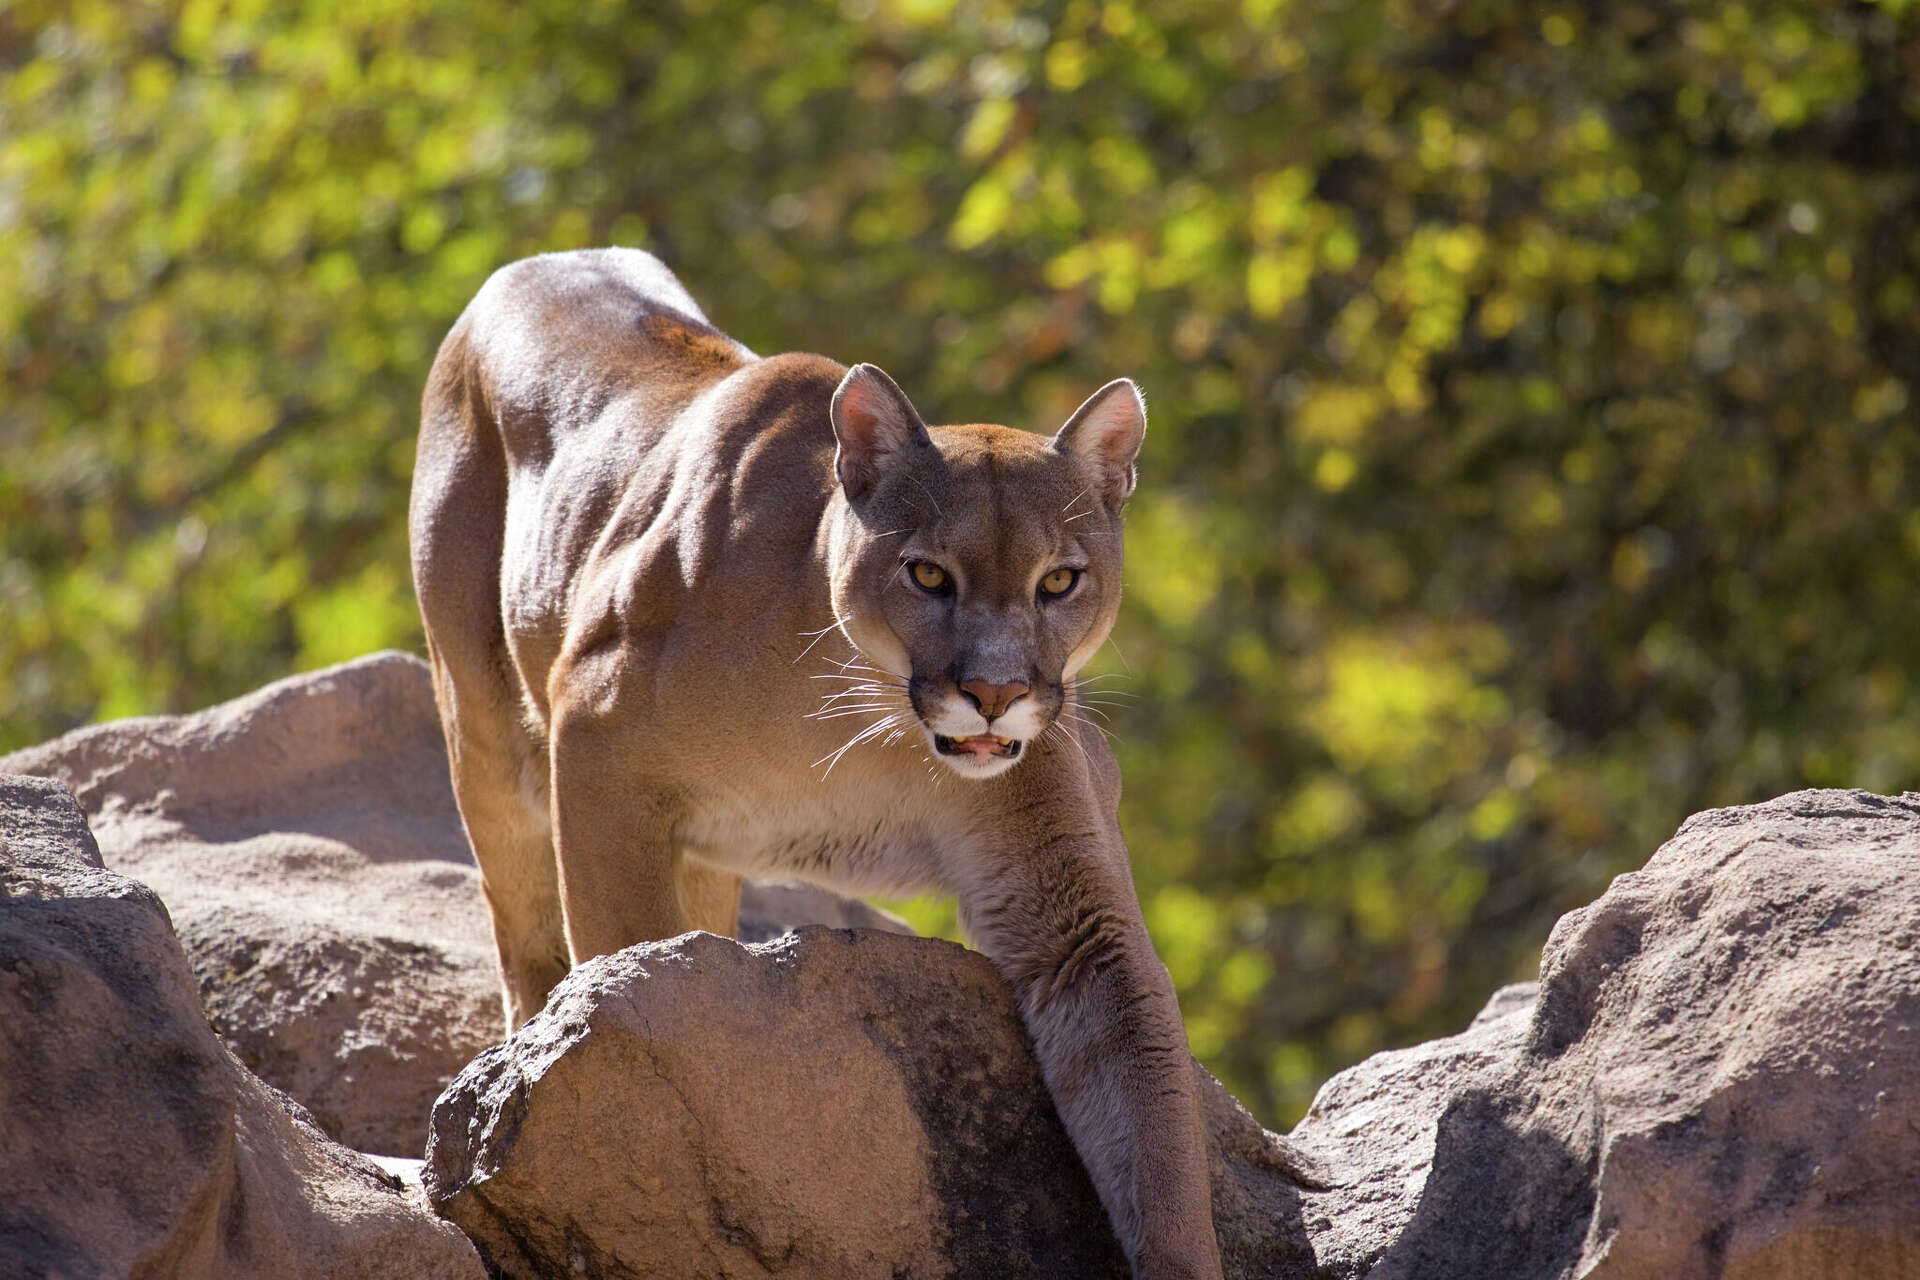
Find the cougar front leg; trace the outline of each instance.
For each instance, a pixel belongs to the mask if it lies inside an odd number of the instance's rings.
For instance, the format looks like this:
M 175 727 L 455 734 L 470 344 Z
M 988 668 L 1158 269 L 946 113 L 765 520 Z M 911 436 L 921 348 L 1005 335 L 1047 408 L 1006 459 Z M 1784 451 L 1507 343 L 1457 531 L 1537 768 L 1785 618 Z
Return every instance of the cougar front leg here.
M 1050 1093 L 1139 1280 L 1220 1280 L 1221 1266 L 1213 1225 L 1205 1137 L 1199 1116 L 1191 1057 L 1171 980 L 1151 947 L 1113 824 L 1055 813 L 1044 830 L 1021 832 L 1020 847 L 1002 846 L 960 896 L 965 926 L 1012 987 Z
M 634 775 L 648 748 L 638 733 L 610 716 L 575 713 L 556 716 L 551 749 L 554 841 L 566 940 L 573 964 L 641 942 L 673 937 L 692 929 L 679 889 L 680 856 L 673 843 L 673 827 L 677 813 L 669 795 Z
M 683 855 L 678 866 L 678 883 L 681 905 L 691 927 L 730 937 L 737 936 L 739 907 L 744 883 L 740 876 L 701 863 Z

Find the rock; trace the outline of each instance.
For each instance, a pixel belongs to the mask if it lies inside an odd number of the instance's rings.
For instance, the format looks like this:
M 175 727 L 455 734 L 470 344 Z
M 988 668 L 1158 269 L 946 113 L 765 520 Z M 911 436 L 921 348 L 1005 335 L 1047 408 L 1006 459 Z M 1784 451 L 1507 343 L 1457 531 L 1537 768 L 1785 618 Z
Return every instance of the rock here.
M 0 1275 L 30 1276 L 420 1277 L 424 1280 L 479 1280 L 485 1274 L 472 1248 L 455 1230 L 408 1200 L 397 1182 L 359 1155 L 328 1140 L 300 1107 L 247 1072 L 206 1024 L 186 961 L 158 898 L 145 886 L 103 868 L 79 806 L 64 787 L 44 779 L 0 776 L 0 1111 L 7 1135 L 0 1145 Z
M 1216 1216 L 1228 1277 L 1316 1278 L 1877 1277 L 1920 1274 L 1920 1142 L 1920 798 L 1807 791 L 1760 806 L 1699 814 L 1645 866 L 1560 923 L 1544 954 L 1541 982 L 1503 989 L 1461 1035 L 1375 1056 L 1327 1082 L 1308 1117 L 1285 1140 L 1262 1129 L 1207 1076 L 1199 1077 L 1213 1154 Z M 425 1185 L 431 1202 L 465 1229 L 502 1274 L 866 1276 L 1124 1275 L 1103 1217 L 1045 1096 L 1007 993 L 983 957 L 929 940 L 812 931 L 760 948 L 699 935 L 607 956 L 573 973 L 544 1013 L 470 1065 L 436 1105 Z
M 1330 1079 L 1320 1090 L 1309 1113 L 1288 1137 L 1319 1156 L 1330 1173 L 1329 1186 L 1302 1195 L 1301 1218 L 1317 1266 L 1263 1274 L 1350 1280 L 1371 1275 L 1373 1266 L 1406 1234 L 1432 1185 L 1436 1133 L 1457 1100 L 1491 1088 L 1508 1075 L 1525 1037 L 1537 986 L 1528 982 L 1499 989 L 1465 1032 L 1405 1049 L 1379 1053 Z M 1558 1279 L 1560 1272 L 1458 1270 L 1441 1265 L 1431 1273 L 1435 1278 L 1499 1276 L 1504 1280 Z
M 282 681 L 199 713 L 112 721 L 0 758 L 0 770 L 59 777 L 81 798 L 109 865 L 152 886 L 170 907 L 210 1019 L 248 1067 L 307 1106 L 331 1135 L 357 1149 L 401 1157 L 422 1153 L 430 1104 L 457 1071 L 501 1034 L 501 1012 L 491 935 L 468 845 L 455 807 L 427 666 L 412 656 L 384 653 Z M 818 889 L 750 885 L 741 911 L 743 936 L 771 938 L 792 924 L 815 921 L 904 930 L 892 917 Z
M 699 934 L 593 961 L 562 985 L 554 1006 L 501 1047 L 489 933 L 450 793 L 424 663 L 379 655 L 283 682 L 202 713 L 99 725 L 0 761 L 70 781 L 95 822 L 93 835 L 47 784 L 10 783 L 0 936 L 0 1117 L 33 1116 L 35 1131 L 0 1148 L 0 1272 L 127 1270 L 134 1255 L 201 1263 L 219 1221 L 247 1239 L 319 1240 L 373 1195 L 372 1238 L 406 1185 L 471 1231 L 503 1274 L 874 1275 L 1122 1275 L 1104 1218 L 1049 1105 L 1006 991 L 983 958 L 949 944 L 871 933 L 810 931 L 751 948 Z M 1854 1277 L 1920 1274 L 1920 1142 L 1920 797 L 1805 791 L 1762 805 L 1697 814 L 1647 865 L 1562 921 L 1544 951 L 1541 982 L 1504 989 L 1461 1035 L 1372 1057 L 1329 1082 L 1288 1138 L 1266 1132 L 1204 1072 L 1197 1077 L 1214 1157 L 1215 1214 L 1230 1277 Z M 200 995 L 242 1057 L 310 1105 L 328 1129 L 384 1156 L 414 1156 L 433 1095 L 477 1053 L 436 1107 L 424 1188 L 325 1144 L 305 1113 L 179 1027 L 198 1006 L 157 898 L 118 871 L 159 888 L 188 946 Z M 799 920 L 896 928 L 885 916 L 815 890 L 751 886 L 741 934 L 768 939 Z M 254 1244 L 231 1268 L 273 1270 L 295 1245 Z M 76 1030 L 91 1020 L 118 1026 L 126 1051 L 109 1053 Z M 16 1010 L 74 1007 L 48 1027 Z M 168 949 L 169 958 L 115 959 L 122 947 Z
M 1920 1272 L 1920 960 L 1920 797 L 1815 790 L 1694 816 L 1640 871 L 1619 877 L 1598 901 L 1561 919 L 1545 949 L 1537 1000 L 1511 990 L 1462 1037 L 1372 1059 L 1330 1081 L 1293 1137 L 1323 1152 L 1338 1152 L 1355 1218 L 1330 1203 L 1321 1235 L 1352 1275 L 1378 1250 L 1372 1280 L 1438 1276 L 1579 1277 L 1887 1277 Z
M 0 768 L 52 775 L 70 784 L 88 812 L 109 865 L 152 886 L 171 909 L 212 1022 L 247 1066 L 306 1105 L 329 1133 L 354 1148 L 396 1155 L 419 1155 L 431 1100 L 460 1066 L 498 1037 L 500 1017 L 490 935 L 450 788 L 424 664 L 397 655 L 382 656 L 295 678 L 193 715 L 131 719 L 93 726 L 0 760 Z
M 467 1068 L 436 1106 L 425 1181 L 430 1201 L 465 1230 L 503 1275 L 678 1276 L 1126 1276 L 1126 1263 L 1048 1098 L 1008 992 L 985 957 L 949 943 L 873 933 L 813 930 L 754 948 L 702 933 L 629 950 L 582 965 L 556 991 L 545 1012 Z M 1230 1255 L 1267 1262 L 1311 1255 L 1275 1227 L 1292 1194 L 1285 1143 L 1258 1127 L 1209 1077 L 1219 1199 L 1258 1211 L 1221 1215 Z

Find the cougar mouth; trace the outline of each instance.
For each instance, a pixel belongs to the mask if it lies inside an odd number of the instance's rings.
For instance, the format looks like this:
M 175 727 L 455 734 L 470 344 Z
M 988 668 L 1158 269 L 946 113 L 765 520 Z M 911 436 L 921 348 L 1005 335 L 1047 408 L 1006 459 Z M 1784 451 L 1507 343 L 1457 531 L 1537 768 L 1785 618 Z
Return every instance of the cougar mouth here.
M 1025 745 L 1021 740 L 982 734 L 959 738 L 934 734 L 934 746 L 939 753 L 950 756 L 999 757 L 1011 760 L 1019 756 Z

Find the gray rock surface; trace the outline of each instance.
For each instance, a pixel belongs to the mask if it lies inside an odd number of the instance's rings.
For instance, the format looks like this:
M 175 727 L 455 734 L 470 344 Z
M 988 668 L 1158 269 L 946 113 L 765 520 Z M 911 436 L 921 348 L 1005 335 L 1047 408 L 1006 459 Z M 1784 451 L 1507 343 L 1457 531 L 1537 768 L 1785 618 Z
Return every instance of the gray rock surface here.
M 11 1276 L 419 1277 L 423 1280 L 479 1280 L 484 1273 L 472 1246 L 366 1159 L 328 1140 L 299 1106 L 246 1072 L 206 1023 L 187 962 L 172 934 L 166 910 L 147 887 L 103 868 L 78 804 L 64 787 L 45 779 L 0 775 L 0 1181 L 0 1274 Z
M 108 865 L 153 887 L 171 911 L 210 1019 L 248 1067 L 307 1106 L 329 1134 L 358 1149 L 396 1156 L 421 1155 L 431 1102 L 465 1063 L 500 1037 L 501 1017 L 492 940 L 471 856 L 454 802 L 426 663 L 407 654 L 384 653 L 285 680 L 191 715 L 144 717 L 92 726 L 0 759 L 0 771 L 51 776 L 68 784 L 84 805 Z M 812 888 L 750 885 L 743 899 L 742 936 L 764 939 L 806 922 L 905 928 L 874 909 Z
M 1759 806 L 1699 814 L 1642 869 L 1560 923 L 1544 955 L 1541 982 L 1503 989 L 1461 1035 L 1376 1056 L 1331 1080 L 1287 1140 L 1266 1132 L 1204 1075 L 1219 1230 L 1229 1277 L 1557 1280 L 1561 1277 L 1890 1277 L 1920 1272 L 1920 798 L 1806 791 Z M 1090 1191 L 1044 1097 L 1007 994 L 983 958 L 945 943 L 811 931 L 773 946 L 749 948 L 701 935 L 608 956 L 572 974 L 546 1012 L 468 1067 L 437 1105 L 425 1182 L 431 1202 L 467 1230 L 502 1274 L 948 1276 L 1123 1275 Z
M 1348 1184 L 1330 1201 L 1313 1245 L 1334 1274 L 1355 1275 L 1374 1257 L 1372 1280 L 1443 1277 L 1856 1278 L 1920 1275 L 1920 797 L 1808 790 L 1758 805 L 1698 813 L 1639 871 L 1619 877 L 1599 900 L 1561 919 L 1544 951 L 1536 999 L 1511 988 L 1462 1036 L 1372 1058 L 1329 1082 L 1293 1136 L 1338 1163 Z
M 600 959 L 569 978 L 552 1008 L 500 1047 L 490 939 L 447 780 L 424 664 L 380 654 L 194 714 L 101 725 L 0 760 L 0 767 L 65 778 L 94 818 L 98 849 L 63 794 L 24 780 L 3 795 L 0 1012 L 0 1270 L 93 1272 L 73 1241 L 174 1265 L 256 1275 L 309 1248 L 319 1275 L 339 1253 L 303 1241 L 402 1238 L 399 1180 L 324 1142 L 305 1113 L 185 1030 L 201 996 L 230 1043 L 354 1144 L 395 1156 L 417 1155 L 429 1103 L 445 1081 L 423 1187 L 507 1275 L 1121 1275 L 1119 1254 L 1040 1083 L 1006 992 L 983 958 L 947 943 L 821 930 L 751 948 L 701 934 Z M 1222 1246 L 1230 1277 L 1880 1277 L 1920 1273 L 1920 797 L 1805 791 L 1761 805 L 1698 814 L 1641 869 L 1562 921 L 1544 952 L 1540 982 L 1504 989 L 1462 1034 L 1371 1058 L 1332 1080 L 1288 1139 L 1268 1133 L 1202 1072 Z M 886 925 L 885 917 L 814 890 L 750 889 L 742 935 L 768 939 L 799 920 Z M 238 1214 L 267 1233 L 222 1262 L 209 1233 Z M 168 907 L 193 959 L 114 959 L 122 947 L 170 949 Z
M 1126 1263 L 1048 1098 L 1006 989 L 983 956 L 946 942 L 868 932 L 814 930 L 754 948 L 701 933 L 584 964 L 562 984 L 544 1012 L 466 1069 L 436 1107 L 425 1182 L 431 1202 L 463 1227 L 504 1275 L 735 1277 L 1126 1276 Z M 1215 1174 L 1226 1240 L 1228 1256 L 1265 1265 L 1303 1252 L 1280 1229 L 1288 1152 L 1206 1077 L 1216 1135 Z

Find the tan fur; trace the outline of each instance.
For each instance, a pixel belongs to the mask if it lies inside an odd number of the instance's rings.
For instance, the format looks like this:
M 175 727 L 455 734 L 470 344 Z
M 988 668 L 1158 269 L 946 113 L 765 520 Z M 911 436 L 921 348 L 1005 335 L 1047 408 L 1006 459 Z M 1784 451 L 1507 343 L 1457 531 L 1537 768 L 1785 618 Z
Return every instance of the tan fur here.
M 1189 1054 L 1171 984 L 1142 923 L 1116 818 L 1119 772 L 1102 736 L 1076 717 L 1072 677 L 1110 629 L 1120 597 L 1120 505 L 1131 485 L 1138 397 L 1127 382 L 1103 388 L 1055 439 L 996 426 L 926 427 L 883 373 L 802 354 L 760 359 L 713 328 L 671 274 L 646 253 L 611 249 L 533 258 L 496 273 L 449 334 L 427 385 L 411 515 L 415 573 L 457 793 L 493 915 L 509 1027 L 533 1014 L 572 962 L 697 927 L 732 933 L 741 875 L 809 879 L 858 893 L 954 892 L 967 929 L 1014 989 L 1051 1093 L 1140 1277 L 1217 1277 L 1220 1273 Z M 989 726 L 996 735 L 1027 737 L 1017 759 L 938 751 L 936 727 L 967 739 L 1017 684 L 1029 685 Z M 954 591 L 938 595 L 909 580 L 911 560 L 939 564 Z M 1046 598 L 1037 584 L 1062 564 L 1084 570 L 1070 594 Z

